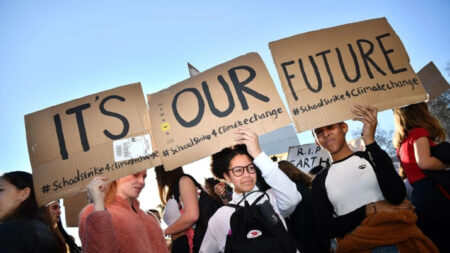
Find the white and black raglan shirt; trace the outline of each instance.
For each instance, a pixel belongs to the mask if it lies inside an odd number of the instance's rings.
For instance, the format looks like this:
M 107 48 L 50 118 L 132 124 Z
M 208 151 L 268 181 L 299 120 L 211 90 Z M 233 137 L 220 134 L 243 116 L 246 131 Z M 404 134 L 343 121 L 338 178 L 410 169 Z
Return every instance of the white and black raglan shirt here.
M 380 148 L 376 142 L 366 146 L 365 152 L 356 152 L 342 160 L 336 161 L 316 175 L 313 181 L 312 188 L 318 228 L 322 237 L 329 238 L 341 237 L 358 227 L 366 216 L 366 210 L 365 206 L 369 203 L 381 200 L 386 200 L 393 204 L 399 204 L 405 199 L 406 191 L 403 181 L 396 171 L 390 158 L 386 152 Z

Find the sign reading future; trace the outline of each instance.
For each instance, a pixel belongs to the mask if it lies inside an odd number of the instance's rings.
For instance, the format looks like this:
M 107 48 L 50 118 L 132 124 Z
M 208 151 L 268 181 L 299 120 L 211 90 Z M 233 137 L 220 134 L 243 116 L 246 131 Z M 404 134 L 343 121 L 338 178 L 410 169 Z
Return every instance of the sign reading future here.
M 370 105 L 377 107 L 380 111 L 423 101 L 427 99 L 423 86 L 409 64 L 409 58 L 400 40 L 385 18 L 380 18 L 301 34 L 273 42 L 269 44 L 281 83 L 297 129 L 300 132 L 349 119 L 354 116 L 350 110 L 353 104 Z

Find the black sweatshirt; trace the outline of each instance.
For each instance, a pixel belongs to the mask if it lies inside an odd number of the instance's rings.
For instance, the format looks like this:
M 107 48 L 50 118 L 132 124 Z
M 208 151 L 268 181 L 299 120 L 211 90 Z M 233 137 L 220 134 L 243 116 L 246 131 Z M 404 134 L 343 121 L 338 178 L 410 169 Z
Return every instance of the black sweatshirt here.
M 396 171 L 390 158 L 386 152 L 380 148 L 376 142 L 366 146 L 365 152 L 355 152 L 350 156 L 339 161 L 335 161 L 329 166 L 316 175 L 313 181 L 312 187 L 316 216 L 316 220 L 319 232 L 323 238 L 328 238 L 343 237 L 345 234 L 350 232 L 360 225 L 366 216 L 366 212 L 365 205 L 371 202 L 363 204 L 352 211 L 340 216 L 336 215 L 335 208 L 331 202 L 327 190 L 332 194 L 335 191 L 341 189 L 327 189 L 326 184 L 327 174 L 335 167 L 339 166 L 341 170 L 343 165 L 347 171 L 355 170 L 356 164 L 352 164 L 352 157 L 360 157 L 357 159 L 366 159 L 369 165 L 369 168 L 359 165 L 356 170 L 361 169 L 372 169 L 375 173 L 377 182 L 383 198 L 394 205 L 399 204 L 405 199 L 406 193 L 406 189 L 400 176 Z M 345 182 L 345 184 L 351 184 L 356 182 Z M 357 194 L 365 194 L 359 191 Z M 341 178 L 340 180 L 346 180 Z

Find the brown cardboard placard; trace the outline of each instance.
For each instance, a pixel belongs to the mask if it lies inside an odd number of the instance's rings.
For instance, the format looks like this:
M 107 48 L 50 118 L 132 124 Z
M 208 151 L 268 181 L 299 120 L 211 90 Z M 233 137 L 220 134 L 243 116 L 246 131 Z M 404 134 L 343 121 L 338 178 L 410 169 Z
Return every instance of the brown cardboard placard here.
M 152 131 L 157 147 L 161 154 L 161 159 L 167 171 L 220 151 L 224 147 L 234 144 L 234 129 L 241 125 L 251 128 L 258 134 L 262 134 L 290 124 L 291 121 L 264 63 L 258 54 L 250 53 L 217 66 L 159 92 L 148 95 L 148 99 Z
M 37 201 L 40 206 L 54 200 L 73 195 L 84 190 L 94 176 L 107 176 L 109 181 L 161 164 L 158 154 L 152 147 L 148 111 L 140 83 L 135 83 L 94 94 L 26 115 L 25 122 L 29 155 L 32 168 L 34 185 Z
M 63 202 L 65 211 L 66 225 L 68 227 L 78 227 L 79 219 L 79 215 L 82 209 L 87 205 L 88 205 L 89 201 L 87 194 L 85 191 L 83 191 L 73 196 L 65 198 Z
M 424 89 L 409 63 L 409 58 L 400 40 L 385 18 L 379 18 L 296 35 L 277 41 L 269 43 L 272 54 L 290 110 L 296 126 L 297 131 L 301 132 L 318 127 L 346 120 L 354 117 L 350 110 L 354 104 L 369 105 L 375 106 L 380 111 L 423 101 L 427 99 Z
M 422 68 L 417 74 L 424 87 L 426 91 L 429 95 L 429 100 L 435 99 L 445 92 L 450 88 L 449 84 L 435 65 L 432 61 Z

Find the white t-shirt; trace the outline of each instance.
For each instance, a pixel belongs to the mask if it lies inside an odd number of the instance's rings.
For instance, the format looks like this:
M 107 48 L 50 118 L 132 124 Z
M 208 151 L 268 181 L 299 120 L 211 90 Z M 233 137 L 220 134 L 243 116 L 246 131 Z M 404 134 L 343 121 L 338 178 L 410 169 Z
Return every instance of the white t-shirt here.
M 376 202 L 384 199 L 383 195 L 379 186 L 375 173 L 371 164 L 365 159 L 355 155 L 353 155 L 348 158 L 332 164 L 329 170 L 325 181 L 325 185 L 329 199 L 332 204 L 337 215 L 340 216 L 347 214 L 362 206 L 372 202 Z
M 164 222 L 169 226 L 173 224 L 175 221 L 179 219 L 181 215 L 179 210 L 177 201 L 173 198 L 171 198 L 167 203 L 164 210 L 163 217 Z

